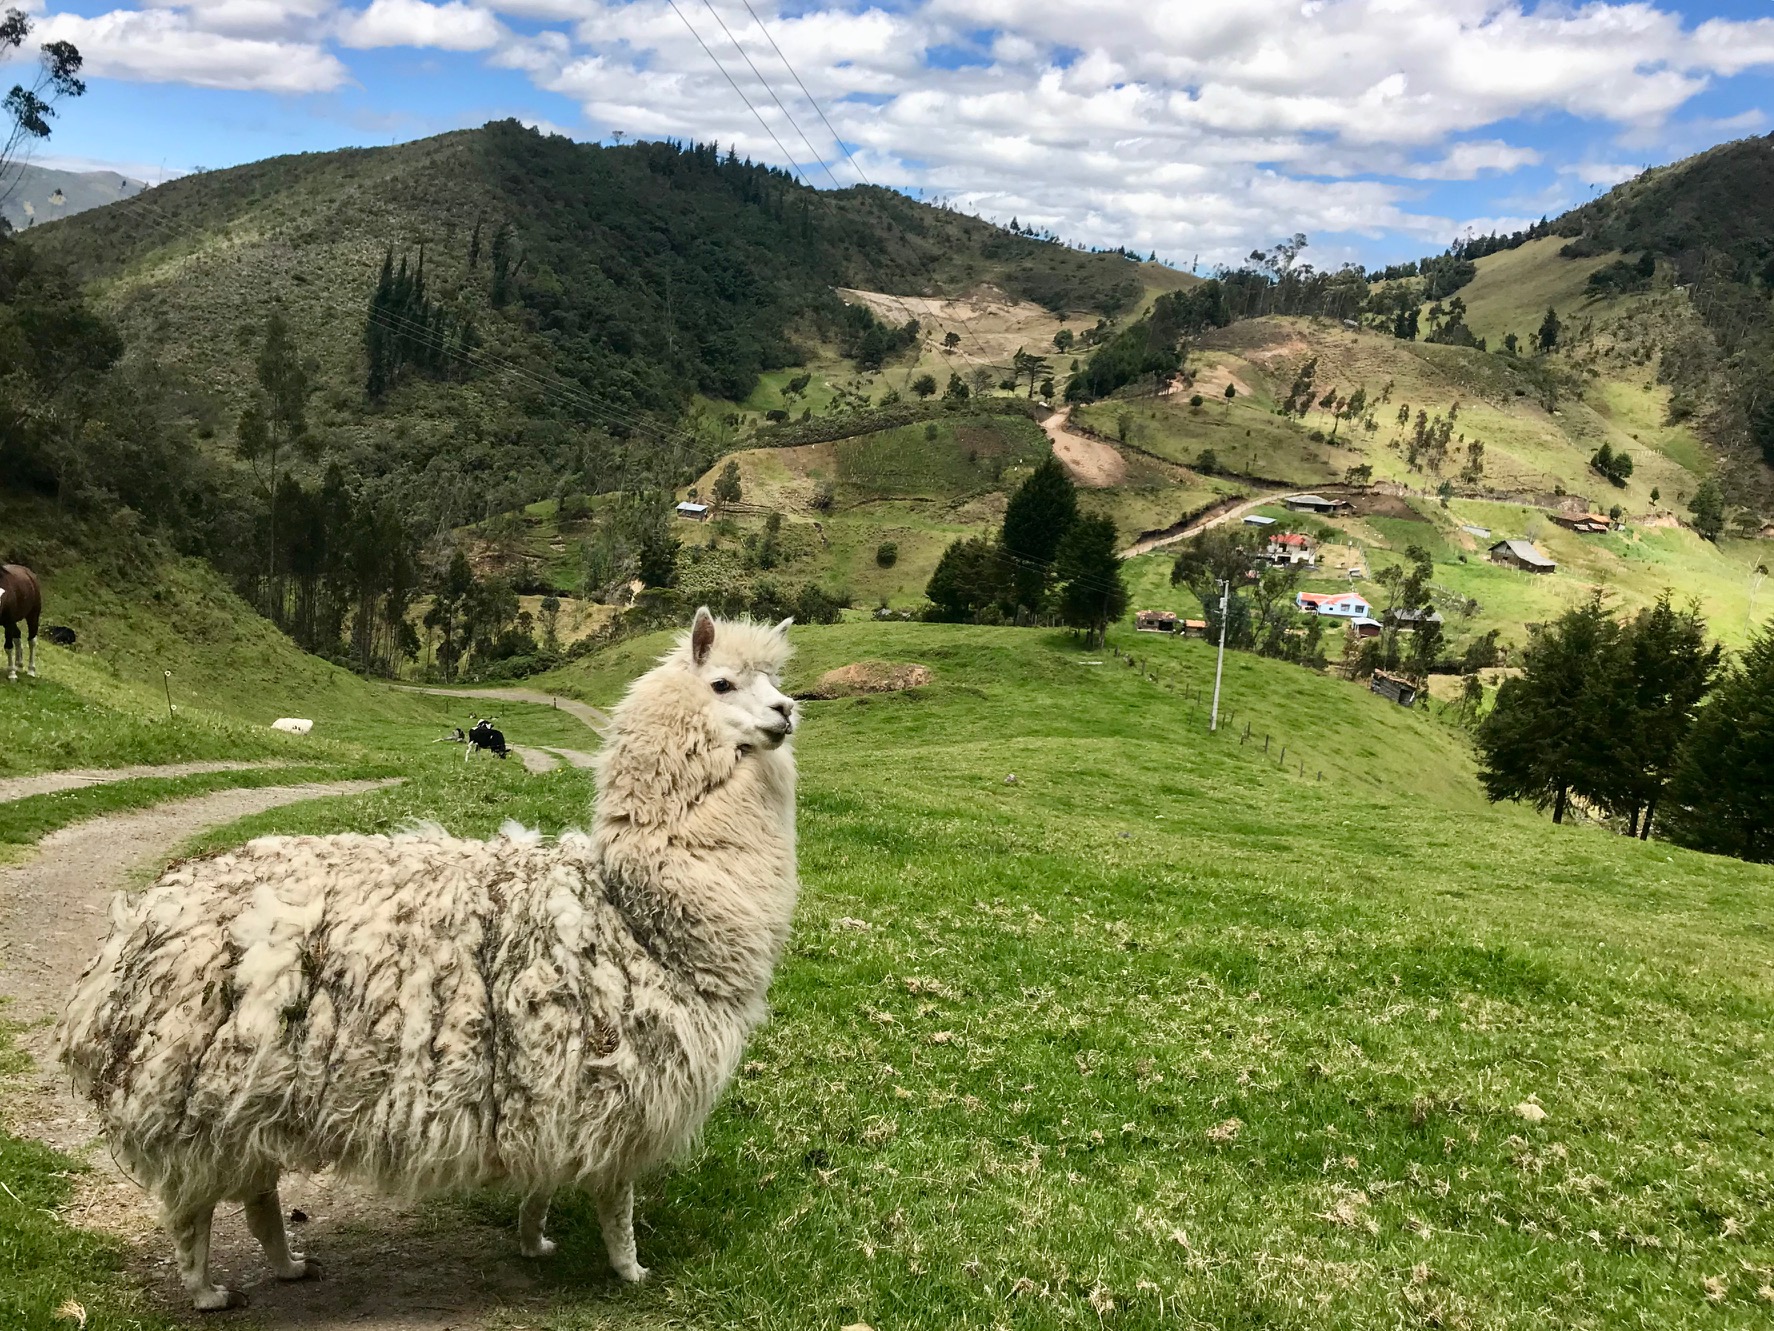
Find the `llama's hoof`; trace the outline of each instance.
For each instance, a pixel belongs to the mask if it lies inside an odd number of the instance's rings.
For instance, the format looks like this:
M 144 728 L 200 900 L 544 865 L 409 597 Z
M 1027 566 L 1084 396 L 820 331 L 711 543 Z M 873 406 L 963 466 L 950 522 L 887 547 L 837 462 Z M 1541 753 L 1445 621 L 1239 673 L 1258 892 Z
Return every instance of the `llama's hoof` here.
M 634 1262 L 624 1267 L 616 1267 L 616 1273 L 621 1280 L 626 1283 L 637 1284 L 647 1281 L 650 1276 L 650 1270 Z
M 321 1263 L 298 1254 L 292 1254 L 290 1261 L 286 1267 L 277 1273 L 277 1278 L 284 1281 L 297 1281 L 319 1278 L 322 1270 Z
M 539 1237 L 532 1241 L 527 1241 L 520 1244 L 520 1251 L 525 1258 L 540 1259 L 550 1257 L 557 1251 L 557 1246 L 554 1241 L 545 1237 Z
M 195 1310 L 205 1312 L 245 1307 L 248 1302 L 247 1296 L 241 1291 L 221 1286 L 213 1286 L 193 1296 L 193 1306 Z

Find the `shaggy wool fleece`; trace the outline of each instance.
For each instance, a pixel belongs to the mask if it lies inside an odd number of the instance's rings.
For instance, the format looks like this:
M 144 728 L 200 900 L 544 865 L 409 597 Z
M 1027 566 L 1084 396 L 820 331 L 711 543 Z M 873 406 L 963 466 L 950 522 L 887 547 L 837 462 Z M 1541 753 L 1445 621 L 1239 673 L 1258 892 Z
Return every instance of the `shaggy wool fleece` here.
M 691 1140 L 737 1064 L 746 1034 L 762 1019 L 771 972 L 785 942 L 795 898 L 793 708 L 775 687 L 788 652 L 783 630 L 712 622 L 701 613 L 695 629 L 617 706 L 599 763 L 595 829 L 546 842 L 511 825 L 490 842 L 463 840 L 429 828 L 395 836 L 276 837 L 173 867 L 140 899 L 115 902 L 112 934 L 77 986 L 59 1036 L 65 1061 L 100 1111 L 114 1151 L 174 1214 L 274 1188 L 278 1172 L 332 1166 L 406 1196 L 506 1180 L 531 1193 L 579 1182 L 608 1193 Z

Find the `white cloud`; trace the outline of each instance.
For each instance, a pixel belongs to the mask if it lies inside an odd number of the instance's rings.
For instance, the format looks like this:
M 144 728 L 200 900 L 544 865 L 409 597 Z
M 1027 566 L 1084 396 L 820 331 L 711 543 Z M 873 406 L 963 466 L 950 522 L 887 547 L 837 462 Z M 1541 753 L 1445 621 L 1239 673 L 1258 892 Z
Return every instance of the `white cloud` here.
M 73 42 L 85 57 L 84 73 L 95 77 L 147 82 L 175 82 L 204 87 L 296 93 L 332 91 L 349 81 L 349 73 L 338 58 L 315 43 L 234 37 L 200 28 L 185 12 L 120 10 L 92 17 L 60 14 L 43 18 L 32 36 L 40 41 L 65 40 Z
M 1586 186 L 1608 188 L 1639 175 L 1648 164 L 1634 164 L 1585 161 L 1566 165 L 1559 168 L 1560 174 L 1571 177 Z
M 1508 173 L 1523 166 L 1538 165 L 1544 157 L 1538 150 L 1511 145 L 1501 140 L 1456 142 L 1438 161 L 1416 164 L 1399 170 L 1396 174 L 1422 179 L 1451 180 L 1471 180 L 1486 172 Z
M 1562 191 L 1609 183 L 1637 171 L 1603 159 L 1684 146 L 1712 125 L 1720 136 L 1762 124 L 1760 116 L 1679 123 L 1680 108 L 1722 79 L 1774 64 L 1774 19 L 1688 21 L 1660 0 L 1095 0 L 1082 10 L 1041 0 L 915 0 L 890 10 L 871 0 L 751 1 L 769 34 L 734 0 L 711 0 L 728 30 L 698 1 L 579 0 L 372 0 L 362 9 L 334 0 L 132 0 L 139 8 L 50 20 L 86 51 L 93 74 L 289 92 L 334 89 L 350 77 L 335 51 L 396 45 L 471 52 L 577 104 L 591 133 L 714 139 L 758 158 L 803 160 L 814 183 L 831 183 L 808 159 L 823 155 L 840 181 L 855 179 L 795 74 L 876 182 L 939 192 L 1007 220 L 1013 214 L 1082 240 L 1233 260 L 1273 232 L 1345 230 L 1447 240 L 1458 222 L 1421 211 L 1422 182 L 1468 181 L 1550 164 Z M 1562 115 L 1592 127 L 1563 147 L 1532 124 Z M 733 46 L 736 41 L 789 111 L 785 114 Z M 968 54 L 961 63 L 931 55 L 947 48 Z
M 348 47 L 367 48 L 398 46 L 423 47 L 457 51 L 482 51 L 498 45 L 504 36 L 502 27 L 489 11 L 457 0 L 435 5 L 422 0 L 374 0 L 362 12 L 344 11 L 338 29 L 340 43 Z

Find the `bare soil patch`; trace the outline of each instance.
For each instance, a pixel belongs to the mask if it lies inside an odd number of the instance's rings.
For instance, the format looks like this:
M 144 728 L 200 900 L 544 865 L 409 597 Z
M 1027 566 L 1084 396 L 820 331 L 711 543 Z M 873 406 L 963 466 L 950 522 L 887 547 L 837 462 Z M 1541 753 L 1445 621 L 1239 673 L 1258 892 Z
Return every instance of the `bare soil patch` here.
M 287 760 L 260 760 L 256 761 L 200 761 L 155 765 L 139 765 L 116 768 L 90 769 L 73 769 L 0 779 L 0 802 L 4 802 L 71 789 L 141 778 L 169 778 L 211 773 L 265 769 L 291 765 Z
M 1123 483 L 1126 476 L 1126 463 L 1121 453 L 1112 445 L 1069 429 L 1070 408 L 1047 418 L 1042 427 L 1050 438 L 1053 452 L 1078 484 L 1095 488 L 1109 488 Z
M 994 286 L 985 283 L 959 299 L 903 296 L 841 288 L 836 292 L 845 301 L 867 305 L 882 321 L 897 325 L 915 317 L 920 323 L 925 347 L 935 351 L 946 332 L 954 331 L 961 338 L 957 346 L 945 352 L 946 360 L 959 365 L 985 364 L 1007 368 L 1018 349 L 1058 357 L 1051 341 L 1063 322 L 1042 306 L 1014 298 Z
M 837 668 L 825 673 L 804 697 L 819 700 L 825 700 L 870 694 L 900 691 L 928 684 L 935 677 L 929 668 L 921 664 L 863 661 Z

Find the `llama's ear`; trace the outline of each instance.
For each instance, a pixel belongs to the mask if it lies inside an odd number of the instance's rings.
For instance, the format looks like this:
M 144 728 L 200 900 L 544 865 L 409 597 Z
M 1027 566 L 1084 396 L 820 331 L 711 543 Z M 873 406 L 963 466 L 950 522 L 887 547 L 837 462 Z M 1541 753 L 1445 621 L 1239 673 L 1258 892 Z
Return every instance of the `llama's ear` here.
M 774 631 L 778 636 L 786 636 L 787 630 L 793 625 L 794 621 L 793 616 L 783 619 L 779 624 L 775 626 Z
M 691 636 L 692 657 L 694 664 L 700 666 L 706 661 L 714 641 L 714 620 L 708 608 L 704 606 L 697 609 L 694 619 Z

